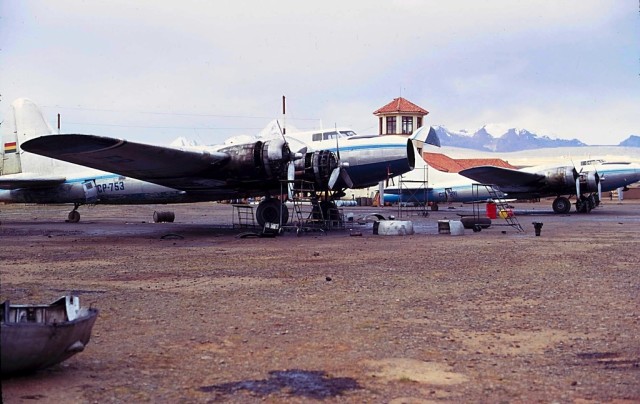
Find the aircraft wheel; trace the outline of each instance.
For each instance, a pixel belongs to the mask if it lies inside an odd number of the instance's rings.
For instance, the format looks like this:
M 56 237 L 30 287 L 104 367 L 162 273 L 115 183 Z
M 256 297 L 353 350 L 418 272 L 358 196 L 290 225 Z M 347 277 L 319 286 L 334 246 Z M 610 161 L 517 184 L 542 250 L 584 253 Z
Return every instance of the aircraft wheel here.
M 259 203 L 256 212 L 256 220 L 261 227 L 264 227 L 265 223 L 274 223 L 278 224 L 280 223 L 285 224 L 288 222 L 289 216 L 288 208 L 276 198 L 269 198 Z M 282 212 L 282 220 L 279 219 Z
M 564 197 L 558 197 L 552 202 L 552 207 L 555 213 L 561 214 L 565 214 L 570 212 L 571 208 L 571 204 L 568 198 Z
M 77 210 L 72 210 L 74 211 L 69 212 L 67 221 L 71 223 L 78 223 L 80 220 L 81 215 L 80 214 Z
M 431 206 L 431 211 L 438 211 L 439 209 L 439 205 L 436 203 L 432 203 Z

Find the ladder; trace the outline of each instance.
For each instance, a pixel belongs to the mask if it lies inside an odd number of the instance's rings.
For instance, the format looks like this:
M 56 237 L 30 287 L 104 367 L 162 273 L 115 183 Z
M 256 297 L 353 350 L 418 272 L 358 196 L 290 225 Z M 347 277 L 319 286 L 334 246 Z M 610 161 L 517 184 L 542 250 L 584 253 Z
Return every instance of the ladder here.
M 398 189 L 400 197 L 398 203 L 398 217 L 409 216 L 412 214 L 420 215 L 426 217 L 430 214 L 427 210 L 429 203 L 429 193 L 428 182 L 419 180 L 407 180 L 400 176 Z
M 520 232 L 524 232 L 524 230 L 510 207 L 504 197 L 504 193 L 497 188 L 494 184 L 473 184 L 474 196 L 474 200 L 479 201 L 480 187 L 483 187 L 487 193 L 496 205 L 497 216 L 505 220 L 506 224 L 503 224 L 513 227 Z M 480 217 L 480 211 L 475 209 L 476 203 L 474 201 L 474 216 Z
M 282 181 L 285 190 L 291 189 L 294 219 L 291 225 L 285 227 L 294 228 L 299 236 L 304 231 L 319 231 L 323 232 L 327 229 L 327 225 L 321 205 L 320 199 L 315 189 L 313 182 L 302 180 L 295 180 L 293 181 Z

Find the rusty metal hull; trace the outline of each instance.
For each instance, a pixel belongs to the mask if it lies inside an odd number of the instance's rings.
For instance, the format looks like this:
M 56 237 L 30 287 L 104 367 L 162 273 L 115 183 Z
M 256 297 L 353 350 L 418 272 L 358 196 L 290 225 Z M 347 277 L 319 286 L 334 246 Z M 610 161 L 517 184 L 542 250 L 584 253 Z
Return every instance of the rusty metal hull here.
M 83 351 L 90 339 L 92 328 L 97 318 L 98 310 L 91 308 L 82 309 L 77 311 L 77 317 L 70 321 L 66 315 L 64 303 L 60 304 L 64 297 L 48 306 L 27 305 L 9 306 L 7 302 L 3 303 L 3 320 L 1 327 L 0 343 L 1 347 L 1 372 L 3 377 L 16 374 L 26 373 L 51 366 L 67 359 L 79 352 Z M 50 314 L 56 312 L 48 318 L 24 318 L 13 321 L 16 317 L 15 307 L 24 310 L 37 310 L 41 313 Z M 65 318 L 59 319 L 62 312 Z

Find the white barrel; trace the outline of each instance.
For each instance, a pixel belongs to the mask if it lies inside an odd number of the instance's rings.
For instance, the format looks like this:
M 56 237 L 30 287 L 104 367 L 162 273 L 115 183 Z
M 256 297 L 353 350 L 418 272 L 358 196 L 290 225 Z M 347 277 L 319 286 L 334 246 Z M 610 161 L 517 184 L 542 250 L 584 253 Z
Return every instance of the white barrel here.
M 391 235 L 389 236 L 399 235 L 403 236 L 406 235 L 413 235 L 414 233 L 413 223 L 411 221 L 389 220 L 382 220 L 378 222 L 378 228 L 377 230 L 379 235 Z
M 455 221 L 451 220 L 453 221 L 449 221 L 449 225 L 450 233 L 453 236 L 463 235 L 464 233 L 464 226 L 461 221 Z

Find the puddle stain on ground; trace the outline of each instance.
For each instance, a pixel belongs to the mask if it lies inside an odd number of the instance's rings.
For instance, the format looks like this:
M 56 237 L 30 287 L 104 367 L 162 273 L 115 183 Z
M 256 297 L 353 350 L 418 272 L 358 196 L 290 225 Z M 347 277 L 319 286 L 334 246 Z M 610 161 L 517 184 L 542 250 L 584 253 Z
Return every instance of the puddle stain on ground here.
M 292 396 L 300 396 L 315 399 L 324 399 L 341 395 L 349 390 L 361 389 L 357 382 L 351 378 L 336 378 L 328 377 L 326 373 L 321 371 L 309 371 L 293 369 L 294 370 L 276 371 L 269 372 L 269 378 L 261 380 L 251 380 L 232 382 L 209 386 L 203 386 L 199 388 L 200 391 L 217 393 L 223 395 L 229 395 L 241 391 L 247 391 L 253 394 L 266 396 L 275 393 L 285 393 Z

